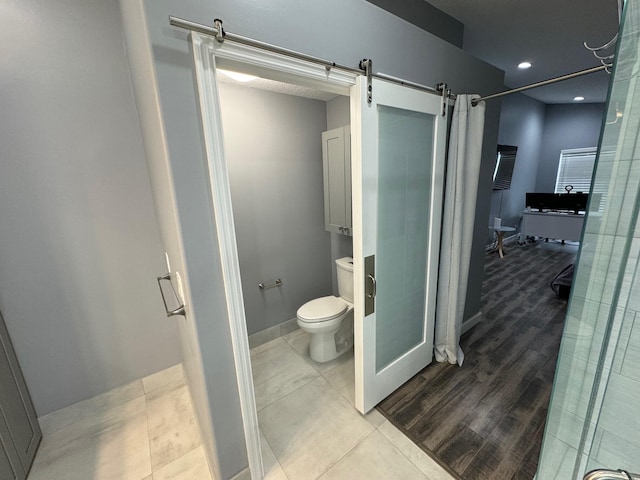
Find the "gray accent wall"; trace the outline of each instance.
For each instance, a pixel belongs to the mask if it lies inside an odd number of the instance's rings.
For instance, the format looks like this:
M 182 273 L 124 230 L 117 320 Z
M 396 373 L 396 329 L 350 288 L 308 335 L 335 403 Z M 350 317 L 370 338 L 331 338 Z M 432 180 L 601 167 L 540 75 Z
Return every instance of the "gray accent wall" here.
M 0 32 L 3 47 L 0 83 L 2 165 L 0 176 L 0 305 L 37 412 L 40 416 L 96 395 L 181 361 L 176 322 L 165 317 L 155 278 L 166 270 L 155 214 L 123 39 L 117 0 L 62 0 L 54 3 L 44 0 L 7 0 L 1 7 L 8 21 Z
M 588 147 L 594 147 L 598 145 L 605 108 L 604 104 L 599 103 L 595 104 L 578 104 L 548 105 L 546 109 L 545 122 L 535 192 L 553 192 L 555 185 L 560 154 L 561 150 Z
M 324 229 L 323 172 L 321 132 L 327 129 L 327 104 L 323 101 L 221 83 L 219 92 L 225 136 L 225 154 L 228 165 L 248 333 L 253 334 L 296 317 L 296 310 L 308 300 L 332 294 L 331 234 Z M 281 287 L 264 290 L 258 288 L 258 283 L 271 284 L 278 277 L 285 283 Z
M 375 70 L 429 85 L 445 81 L 454 92 L 490 94 L 503 86 L 503 72 L 469 55 L 448 43 L 362 0 L 328 0 L 324 2 L 303 2 L 288 0 L 273 3 L 256 0 L 123 0 L 120 5 L 132 15 L 127 23 L 128 48 L 152 54 L 152 65 L 133 69 L 136 92 L 147 150 L 161 155 L 150 160 L 153 170 L 163 179 L 173 179 L 176 213 L 181 230 L 187 279 L 190 286 L 190 312 L 186 320 L 191 338 L 189 345 L 197 345 L 200 351 L 187 352 L 185 363 L 198 364 L 197 357 L 201 353 L 202 376 L 187 373 L 192 391 L 197 390 L 194 402 L 209 459 L 216 478 L 229 479 L 247 467 L 247 460 L 237 390 L 237 378 L 232 354 L 226 307 L 222 293 L 223 280 L 217 255 L 218 240 L 215 231 L 204 172 L 204 160 L 188 33 L 169 26 L 167 18 L 171 15 L 203 23 L 211 23 L 213 18 L 221 18 L 229 31 L 331 60 L 341 64 L 357 66 L 362 57 L 373 58 Z M 491 178 L 498 126 L 499 106 L 488 104 L 476 224 L 483 231 L 489 213 Z M 484 261 L 484 242 L 474 241 L 467 306 L 472 316 L 479 310 Z M 380 31 L 393 32 L 393 42 L 380 36 Z M 135 63 L 148 60 L 142 53 L 135 56 Z M 158 142 L 166 147 L 166 156 L 159 152 Z M 135 17 L 144 8 L 144 18 Z M 163 203 L 156 200 L 156 209 Z
M 464 24 L 431 4 L 424 0 L 405 0 L 401 1 L 393 0 L 366 0 L 393 14 L 427 31 L 460 48 L 463 48 Z
M 513 94 L 502 99 L 498 144 L 518 146 L 518 150 L 510 190 L 492 191 L 492 199 L 491 210 L 487 225 L 493 225 L 494 217 L 499 216 L 502 220 L 502 225 L 518 227 L 521 221 L 522 213 L 525 207 L 525 196 L 527 192 L 533 192 L 535 188 L 543 133 L 545 122 L 545 104 L 522 94 Z

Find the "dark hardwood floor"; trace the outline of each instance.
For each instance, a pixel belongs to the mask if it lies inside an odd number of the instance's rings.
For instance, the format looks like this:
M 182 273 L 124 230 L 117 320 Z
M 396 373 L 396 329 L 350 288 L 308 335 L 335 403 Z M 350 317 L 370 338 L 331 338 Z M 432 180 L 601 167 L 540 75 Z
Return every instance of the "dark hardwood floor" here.
M 566 300 L 557 298 L 549 286 L 551 279 L 567 265 L 575 261 L 577 246 L 540 242 L 522 247 L 513 245 L 505 247 L 507 254 L 502 260 L 497 254 L 487 254 L 482 296 L 482 322 L 461 338 L 461 346 L 465 354 L 464 366 L 434 363 L 427 367 L 378 405 L 378 410 L 418 445 L 452 473 L 464 480 L 531 480 L 535 475 L 567 304 Z

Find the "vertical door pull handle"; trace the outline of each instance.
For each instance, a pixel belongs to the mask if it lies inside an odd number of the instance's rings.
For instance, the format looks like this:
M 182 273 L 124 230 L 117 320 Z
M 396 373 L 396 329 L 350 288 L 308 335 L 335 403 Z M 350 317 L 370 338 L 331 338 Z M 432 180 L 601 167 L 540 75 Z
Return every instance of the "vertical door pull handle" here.
M 375 311 L 375 297 L 377 292 L 377 288 L 375 274 L 375 254 L 364 258 L 364 276 L 363 280 L 365 284 L 364 301 L 364 316 L 372 315 Z
M 158 284 L 163 302 L 165 310 L 167 317 L 178 315 L 186 316 L 185 307 L 183 304 L 181 304 L 171 281 L 171 273 L 166 273 L 168 274 L 158 277 L 157 278 Z M 164 294 L 164 292 L 162 288 L 161 281 L 168 281 L 176 301 L 179 305 L 175 310 L 169 310 Z
M 377 290 L 377 283 L 375 278 L 372 274 L 368 274 L 368 277 L 371 281 L 372 286 L 371 291 L 366 295 L 370 298 L 374 298 L 376 296 Z

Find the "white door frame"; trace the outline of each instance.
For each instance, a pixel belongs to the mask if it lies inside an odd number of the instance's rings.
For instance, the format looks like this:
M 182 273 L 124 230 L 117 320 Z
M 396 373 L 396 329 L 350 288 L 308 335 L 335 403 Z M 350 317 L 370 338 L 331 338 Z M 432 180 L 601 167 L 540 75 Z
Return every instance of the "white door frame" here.
M 219 43 L 214 37 L 191 32 L 195 68 L 195 72 L 205 146 L 207 179 L 210 191 L 210 197 L 214 211 L 224 282 L 225 294 L 238 381 L 238 386 L 251 478 L 257 480 L 264 477 L 260 444 L 260 438 L 252 376 L 250 354 L 233 216 L 228 174 L 223 147 L 223 133 L 219 112 L 219 98 L 216 79 L 216 66 L 233 69 L 267 78 L 301 85 L 349 96 L 351 86 L 355 85 L 357 75 L 337 69 L 328 69 L 323 66 L 257 48 L 230 42 Z

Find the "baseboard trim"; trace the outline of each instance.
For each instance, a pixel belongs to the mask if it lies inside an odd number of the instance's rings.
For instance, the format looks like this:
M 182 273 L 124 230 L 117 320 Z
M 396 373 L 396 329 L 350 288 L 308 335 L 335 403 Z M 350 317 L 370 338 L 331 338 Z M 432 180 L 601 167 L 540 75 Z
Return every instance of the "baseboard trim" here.
M 297 318 L 292 318 L 294 319 L 287 320 L 281 323 L 256 333 L 249 335 L 249 347 L 254 348 L 275 339 L 285 335 L 299 328 L 297 324 Z
M 231 480 L 251 480 L 251 475 L 250 468 L 247 467 L 239 473 L 237 475 L 233 476 Z
M 461 331 L 461 335 L 464 334 L 479 323 L 482 319 L 482 313 L 483 312 L 479 311 L 477 313 L 462 323 Z

